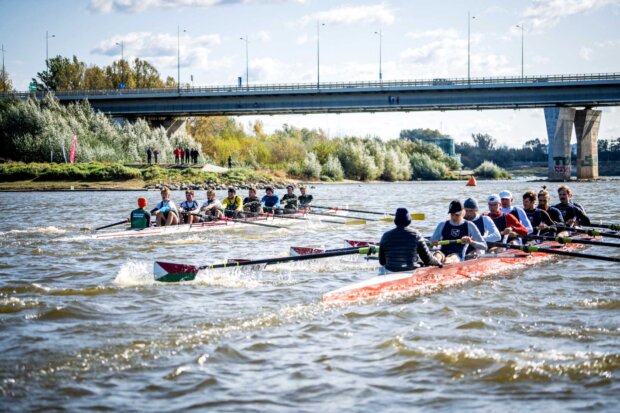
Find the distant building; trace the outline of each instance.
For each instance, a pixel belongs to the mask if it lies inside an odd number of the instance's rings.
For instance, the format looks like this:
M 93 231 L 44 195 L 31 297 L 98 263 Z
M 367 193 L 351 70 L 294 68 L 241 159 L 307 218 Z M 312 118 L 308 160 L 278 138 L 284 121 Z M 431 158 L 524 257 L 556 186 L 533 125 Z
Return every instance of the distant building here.
M 445 153 L 450 156 L 455 156 L 455 148 L 454 139 L 450 137 L 443 137 L 433 138 L 430 137 L 426 138 L 417 138 L 415 139 L 424 142 L 431 143 L 439 147 Z

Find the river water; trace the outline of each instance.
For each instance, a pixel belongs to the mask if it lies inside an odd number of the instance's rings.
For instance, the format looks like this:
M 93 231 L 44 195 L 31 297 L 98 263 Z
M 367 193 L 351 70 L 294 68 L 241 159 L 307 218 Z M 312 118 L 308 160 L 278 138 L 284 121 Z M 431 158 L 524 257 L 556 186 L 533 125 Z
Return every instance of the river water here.
M 620 328 L 619 265 L 608 262 L 570 259 L 392 301 L 384 300 L 345 306 L 323 306 L 320 301 L 321 294 L 374 275 L 378 262 L 351 258 L 334 258 L 269 267 L 260 272 L 224 270 L 201 273 L 195 282 L 162 285 L 152 282 L 154 259 L 195 263 L 217 263 L 229 258 L 260 258 L 286 255 L 291 245 L 342 247 L 344 238 L 377 240 L 392 224 L 370 223 L 364 226 L 305 223 L 290 229 L 257 228 L 165 238 L 95 240 L 83 229 L 117 221 L 133 209 L 139 192 L 54 192 L 46 193 L 0 193 L 0 204 L 4 206 L 0 221 L 0 411 L 150 411 L 165 412 L 203 410 L 228 412 L 457 411 L 620 411 Z M 507 188 L 516 194 L 541 187 L 539 182 L 480 182 L 478 187 L 466 188 L 463 182 L 430 182 L 318 185 L 312 190 L 317 204 L 391 212 L 400 205 L 427 216 L 413 224 L 427 235 L 445 218 L 450 199 L 476 196 L 479 200 Z M 577 199 L 596 220 L 620 222 L 620 180 L 573 184 Z M 593 246 L 588 253 L 619 256 L 619 250 Z M 158 200 L 158 192 L 147 192 L 150 208 Z M 172 198 L 180 202 L 184 194 L 175 191 Z

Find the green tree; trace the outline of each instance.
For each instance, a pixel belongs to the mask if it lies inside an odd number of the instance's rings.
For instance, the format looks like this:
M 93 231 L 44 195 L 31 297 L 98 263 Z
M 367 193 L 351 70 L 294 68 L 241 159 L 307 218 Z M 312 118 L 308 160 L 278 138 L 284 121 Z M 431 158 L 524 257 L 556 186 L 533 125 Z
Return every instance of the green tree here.
M 4 66 L 0 71 L 0 91 L 5 93 L 8 92 L 13 91 L 13 87 L 12 82 L 8 73 L 5 69 Z
M 497 141 L 488 134 L 476 133 L 477 134 L 472 134 L 472 138 L 476 146 L 479 150 L 486 151 L 493 149 L 496 142 Z

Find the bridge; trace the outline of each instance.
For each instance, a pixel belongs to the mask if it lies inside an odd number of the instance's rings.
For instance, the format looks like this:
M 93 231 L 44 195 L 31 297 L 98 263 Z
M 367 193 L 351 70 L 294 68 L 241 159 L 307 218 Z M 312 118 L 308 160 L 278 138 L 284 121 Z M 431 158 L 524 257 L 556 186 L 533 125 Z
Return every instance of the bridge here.
M 286 84 L 198 87 L 158 89 L 82 90 L 54 92 L 62 104 L 88 99 L 93 108 L 114 117 L 134 118 L 141 117 L 153 121 L 191 116 L 223 116 L 325 113 L 438 111 L 459 110 L 520 109 L 544 108 L 549 142 L 549 178 L 555 180 L 569 180 L 571 175 L 570 147 L 573 125 L 576 131 L 578 148 L 577 175 L 580 179 L 598 177 L 597 140 L 602 111 L 593 108 L 608 106 L 620 106 L 620 73 L 600 73 L 602 74 L 544 75 L 523 77 L 441 78 L 422 80 Z M 32 96 L 29 92 L 16 93 L 21 98 Z M 42 98 L 45 92 L 37 92 L 37 97 Z

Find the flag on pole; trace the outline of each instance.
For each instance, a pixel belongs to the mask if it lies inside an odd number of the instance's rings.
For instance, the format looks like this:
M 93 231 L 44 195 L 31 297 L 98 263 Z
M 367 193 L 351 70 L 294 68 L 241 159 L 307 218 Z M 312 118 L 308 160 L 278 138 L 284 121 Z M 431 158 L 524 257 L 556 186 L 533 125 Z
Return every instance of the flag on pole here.
M 77 132 L 78 131 L 74 130 L 74 137 L 71 148 L 70 153 L 70 163 L 73 164 L 75 159 L 75 155 L 77 142 Z

